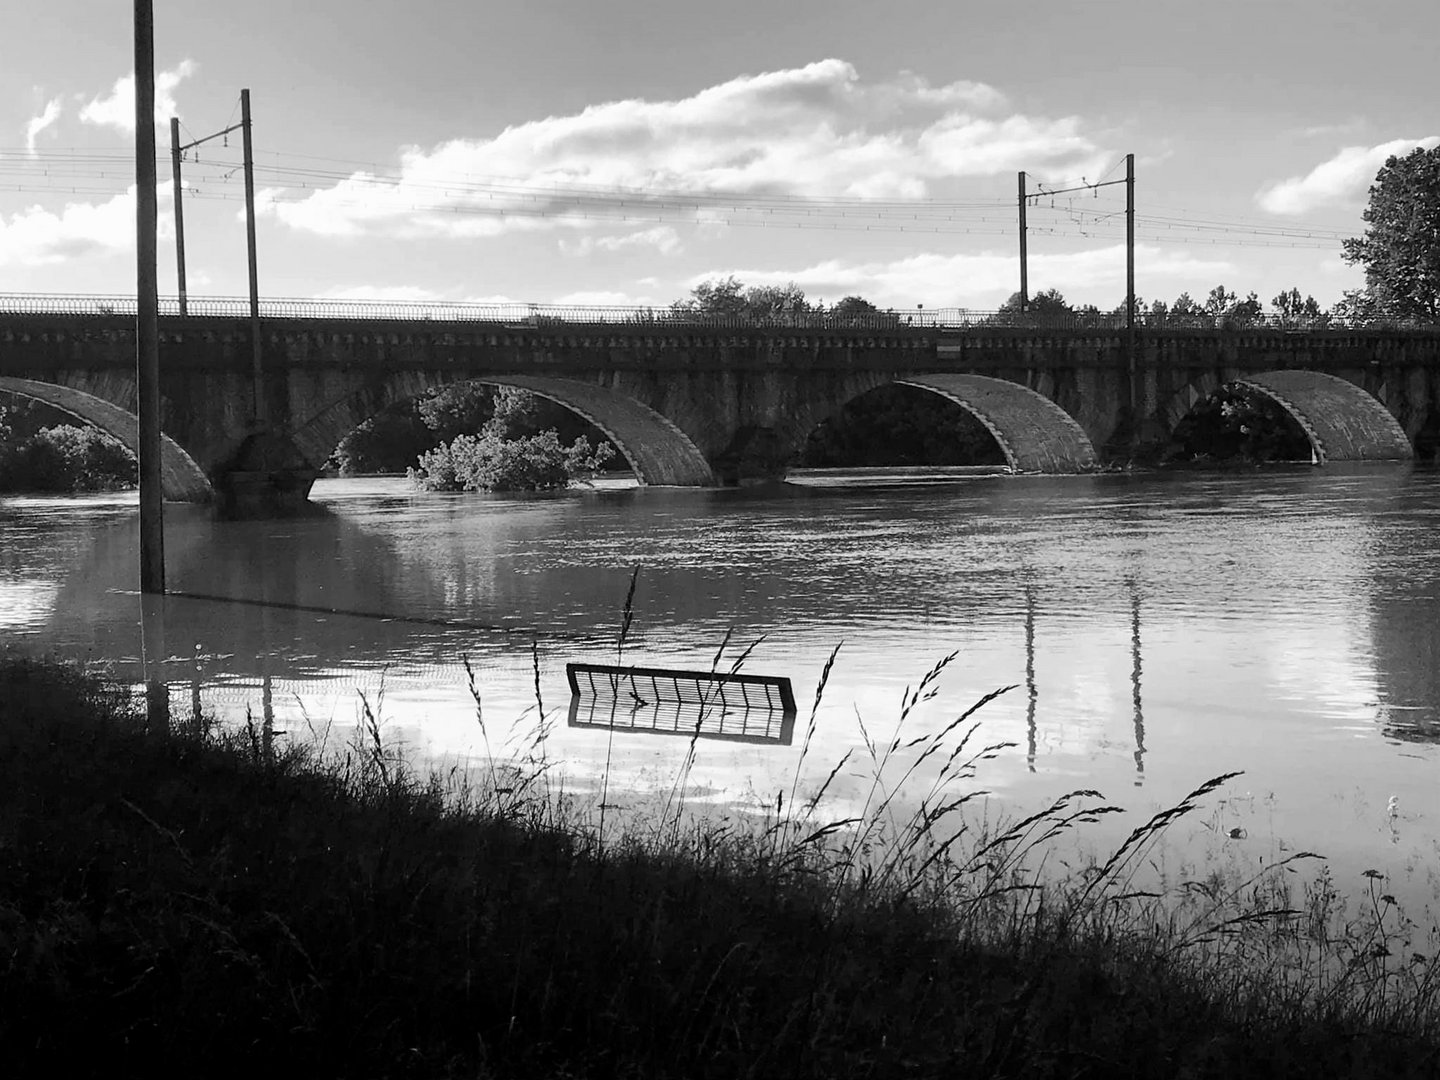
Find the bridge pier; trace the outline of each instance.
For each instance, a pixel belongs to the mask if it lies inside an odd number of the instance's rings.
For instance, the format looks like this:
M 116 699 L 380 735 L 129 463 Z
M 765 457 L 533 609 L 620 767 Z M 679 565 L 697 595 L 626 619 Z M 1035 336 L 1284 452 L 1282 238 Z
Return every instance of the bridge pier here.
M 217 511 L 223 517 L 235 519 L 270 518 L 296 516 L 307 512 L 310 506 L 308 497 L 319 470 L 309 464 L 290 439 L 267 430 L 260 430 L 247 437 L 229 463 L 212 474 L 211 481 L 215 490 Z
M 306 468 L 290 468 L 268 471 L 234 469 L 213 478 L 217 511 L 222 517 L 238 520 L 299 516 L 310 511 L 309 494 L 318 474 L 317 470 Z

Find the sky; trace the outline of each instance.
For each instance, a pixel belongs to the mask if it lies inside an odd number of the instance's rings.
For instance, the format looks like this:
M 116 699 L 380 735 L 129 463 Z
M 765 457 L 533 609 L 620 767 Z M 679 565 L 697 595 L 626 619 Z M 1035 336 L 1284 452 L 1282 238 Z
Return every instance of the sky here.
M 239 89 L 251 91 L 261 296 L 560 304 L 671 304 L 703 281 L 734 275 L 749 285 L 797 283 L 813 301 L 860 295 L 883 307 L 994 309 L 1019 287 L 1018 172 L 1027 173 L 1029 286 L 1111 310 L 1125 299 L 1124 155 L 1135 155 L 1136 293 L 1145 301 L 1204 295 L 1218 284 L 1265 301 L 1293 286 L 1328 306 L 1364 277 L 1340 258 L 1340 239 L 1362 233 L 1367 188 L 1388 155 L 1440 144 L 1439 4 L 1432 0 L 1121 0 L 1001 2 L 678 0 L 487 0 L 253 0 L 245 5 L 154 0 L 161 294 L 176 292 L 169 117 L 178 116 L 187 143 L 239 122 Z M 112 0 L 2 0 L 0 47 L 0 293 L 135 294 L 133 6 Z M 190 295 L 243 297 L 248 289 L 239 131 L 186 150 L 181 192 Z

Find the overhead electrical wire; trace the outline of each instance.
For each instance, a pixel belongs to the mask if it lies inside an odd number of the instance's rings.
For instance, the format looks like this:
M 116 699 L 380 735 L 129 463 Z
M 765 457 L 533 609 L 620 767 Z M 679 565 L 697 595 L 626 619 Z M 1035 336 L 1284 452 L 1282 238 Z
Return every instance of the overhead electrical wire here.
M 774 192 L 746 193 L 588 184 L 580 182 L 536 184 L 520 178 L 461 175 L 408 176 L 397 169 L 316 156 L 267 151 L 255 165 L 256 183 L 271 190 L 271 202 L 294 205 L 345 182 L 358 196 L 370 187 L 389 201 L 384 209 L 393 213 L 561 219 L 587 221 L 716 224 L 769 228 L 1004 236 L 1018 233 L 1013 200 L 864 199 L 834 195 L 809 196 Z M 115 197 L 133 185 L 133 156 L 120 150 L 0 148 L 0 191 Z M 1348 234 L 1334 228 L 1223 217 L 1158 205 L 1135 215 L 1135 239 L 1140 243 L 1334 249 Z M 1118 166 L 1113 165 L 1097 179 L 1034 181 L 1038 190 L 1030 196 L 1030 233 L 1081 239 L 1123 240 L 1122 211 L 1099 190 Z M 239 167 L 235 148 L 209 147 L 185 154 L 184 198 L 223 201 L 241 198 L 231 182 Z M 331 194 L 327 205 L 347 210 L 374 206 L 362 198 Z M 315 167 L 307 162 L 350 166 L 340 169 Z

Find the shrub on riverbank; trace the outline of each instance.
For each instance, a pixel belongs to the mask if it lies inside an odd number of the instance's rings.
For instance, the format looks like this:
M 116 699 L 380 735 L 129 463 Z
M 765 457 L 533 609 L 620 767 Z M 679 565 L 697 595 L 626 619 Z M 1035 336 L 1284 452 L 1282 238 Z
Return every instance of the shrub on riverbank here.
M 58 493 L 114 490 L 135 487 L 138 477 L 138 466 L 134 455 L 114 437 L 93 427 L 60 425 L 41 429 L 12 448 L 0 441 L 0 491 Z
M 1402 996 L 1369 977 L 1397 968 L 1357 957 L 1362 980 L 1297 987 L 1267 970 L 1262 952 L 1279 919 L 1273 890 L 1233 890 L 1235 904 L 1199 922 L 1145 918 L 1145 899 L 1126 895 L 1135 863 L 1180 807 L 1139 827 L 1113 858 L 1052 893 L 1017 872 L 1025 854 L 1106 810 L 1082 791 L 999 833 L 956 832 L 952 843 L 937 828 L 969 795 L 946 790 L 946 778 L 967 782 L 994 747 L 970 747 L 963 723 L 908 745 L 866 742 L 878 782 L 856 819 L 827 823 L 814 814 L 825 792 L 789 792 L 764 822 L 690 823 L 669 803 L 602 843 L 594 825 L 547 796 L 542 730 L 519 775 L 504 770 L 476 789 L 413 775 L 383 743 L 367 706 L 371 743 L 327 764 L 300 749 L 269 754 L 264 736 L 151 731 L 125 695 L 65 668 L 12 659 L 0 663 L 0 1048 L 8 1075 L 252 1075 L 263 1068 L 341 1076 L 596 1077 L 978 1077 L 1429 1076 L 1439 1063 L 1435 980 L 1427 976 Z M 940 771 L 908 826 L 891 791 L 919 776 L 917 758 Z
M 594 474 L 614 453 L 612 446 L 603 442 L 593 449 L 587 438 L 579 437 L 568 447 L 562 445 L 554 428 L 534 435 L 508 438 L 488 425 L 477 435 L 462 435 L 420 456 L 419 468 L 406 471 L 413 484 L 428 491 L 542 491 L 562 488 Z

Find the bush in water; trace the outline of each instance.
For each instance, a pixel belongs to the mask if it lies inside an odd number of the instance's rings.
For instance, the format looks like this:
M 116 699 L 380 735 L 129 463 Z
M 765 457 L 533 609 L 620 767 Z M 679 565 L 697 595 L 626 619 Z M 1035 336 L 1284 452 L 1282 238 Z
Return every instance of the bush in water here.
M 454 491 L 536 491 L 563 488 L 592 474 L 615 453 L 610 444 L 602 442 L 592 449 L 588 439 L 580 437 L 568 447 L 562 445 L 555 429 L 534 435 L 511 439 L 502 438 L 496 430 L 484 430 L 478 435 L 462 435 L 420 456 L 419 468 L 407 470 L 413 484 L 427 490 Z
M 136 459 L 127 448 L 112 436 L 96 428 L 61 425 L 43 429 L 0 458 L 0 490 L 59 492 L 109 490 L 135 486 L 138 476 Z

